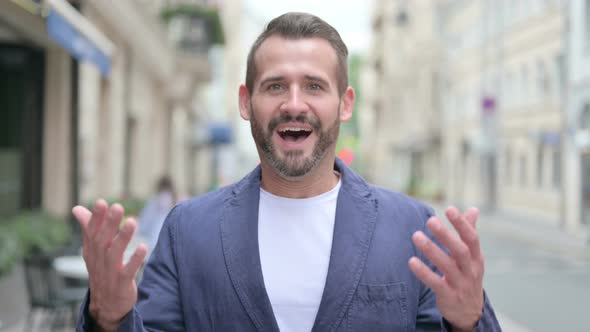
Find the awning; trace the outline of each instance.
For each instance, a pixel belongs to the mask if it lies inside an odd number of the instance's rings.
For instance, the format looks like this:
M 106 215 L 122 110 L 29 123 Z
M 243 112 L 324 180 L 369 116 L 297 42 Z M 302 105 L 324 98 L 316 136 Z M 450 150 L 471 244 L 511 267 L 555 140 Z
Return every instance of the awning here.
M 48 35 L 55 41 L 69 52 L 72 56 L 80 61 L 85 61 L 94 64 L 99 70 L 104 77 L 109 74 L 111 66 L 111 57 L 115 48 L 112 42 L 99 30 L 65 0 L 47 0 L 48 10 L 48 15 L 46 20 Z

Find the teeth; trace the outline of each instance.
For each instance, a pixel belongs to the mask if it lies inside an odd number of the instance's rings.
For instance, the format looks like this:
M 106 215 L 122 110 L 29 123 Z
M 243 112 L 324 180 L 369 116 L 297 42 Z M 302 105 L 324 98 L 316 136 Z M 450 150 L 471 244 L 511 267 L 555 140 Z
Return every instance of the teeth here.
M 281 132 L 290 131 L 296 132 L 301 131 L 311 131 L 309 130 L 304 128 L 288 127 L 289 128 L 285 128 L 280 130 Z

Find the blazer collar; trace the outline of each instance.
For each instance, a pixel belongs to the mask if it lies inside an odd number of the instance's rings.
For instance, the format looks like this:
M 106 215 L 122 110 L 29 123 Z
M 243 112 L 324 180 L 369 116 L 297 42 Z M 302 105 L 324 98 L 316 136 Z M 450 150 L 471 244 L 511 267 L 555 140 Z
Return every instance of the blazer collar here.
M 227 268 L 233 286 L 244 308 L 258 331 L 279 331 L 278 325 L 274 317 L 271 304 L 266 291 L 263 279 L 258 242 L 258 215 L 260 188 L 260 178 L 261 170 L 259 165 L 254 171 L 233 186 L 231 195 L 224 203 L 222 218 L 220 226 L 222 245 Z
M 335 169 L 341 173 L 342 185 L 338 196 L 332 248 L 326 283 L 314 325 L 313 331 L 331 331 L 338 327 L 349 306 L 363 271 L 376 221 L 377 209 L 377 200 L 372 196 L 372 191 L 365 181 L 346 166 L 339 158 L 335 160 Z M 240 301 L 256 327 L 260 331 L 279 331 L 265 287 L 261 267 L 258 239 L 258 215 L 261 168 L 259 166 L 248 175 L 233 186 L 231 195 L 225 200 L 222 220 L 220 224 L 222 245 L 229 276 Z
M 338 196 L 332 246 L 326 283 L 312 332 L 332 331 L 338 328 L 349 307 L 363 272 L 375 227 L 378 206 L 371 189 L 366 182 L 343 163 L 340 159 L 336 159 L 335 167 L 342 174 L 342 185 Z

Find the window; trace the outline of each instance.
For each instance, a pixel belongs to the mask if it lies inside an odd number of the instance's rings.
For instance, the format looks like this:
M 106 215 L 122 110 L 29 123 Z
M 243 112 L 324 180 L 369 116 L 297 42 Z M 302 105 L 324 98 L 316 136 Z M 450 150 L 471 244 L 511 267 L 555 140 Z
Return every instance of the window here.
M 565 83 L 565 72 L 564 68 L 565 64 L 564 61 L 565 57 L 561 54 L 557 54 L 554 61 L 555 71 L 555 82 L 556 83 L 552 84 L 556 99 L 560 102 L 564 93 Z
M 552 153 L 552 184 L 554 189 L 560 189 L 561 187 L 561 152 L 559 148 L 555 148 Z
M 510 185 L 512 181 L 512 159 L 511 152 L 509 149 L 505 149 L 505 165 L 504 174 L 505 184 Z
M 382 61 L 381 58 L 377 58 L 375 61 L 374 66 L 375 72 L 378 72 L 376 73 L 381 74 L 383 69 Z
M 547 98 L 550 91 L 550 88 L 547 71 L 546 67 L 543 61 L 539 60 L 537 63 L 537 91 L 539 95 L 540 98 Z
M 590 130 L 590 103 L 586 103 L 588 104 L 585 104 L 582 110 L 579 120 L 579 128 L 583 130 Z
M 538 188 L 542 188 L 543 186 L 543 161 L 544 153 L 543 144 L 539 144 L 539 146 L 537 152 L 537 168 L 536 172 L 537 178 L 537 184 Z
M 519 164 L 520 172 L 520 183 L 522 187 L 526 187 L 527 183 L 526 178 L 526 165 L 526 157 L 524 154 L 520 156 Z
M 506 81 L 504 85 L 505 85 L 506 90 L 504 95 L 508 105 L 513 107 L 514 103 L 514 94 L 515 96 L 514 89 L 514 75 L 510 72 L 509 72 L 506 77 Z
M 524 64 L 521 68 L 521 77 L 520 96 L 521 105 L 525 104 L 529 101 L 528 86 L 528 71 L 525 65 Z

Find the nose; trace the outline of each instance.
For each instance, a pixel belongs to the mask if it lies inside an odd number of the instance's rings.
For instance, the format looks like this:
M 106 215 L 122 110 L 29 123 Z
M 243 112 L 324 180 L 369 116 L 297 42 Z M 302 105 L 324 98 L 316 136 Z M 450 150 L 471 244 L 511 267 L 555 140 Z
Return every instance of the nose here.
M 307 112 L 308 106 L 305 100 L 304 95 L 301 90 L 297 85 L 294 85 L 289 88 L 289 92 L 285 101 L 281 106 L 281 112 L 287 114 L 295 116 L 299 115 L 299 114 Z

